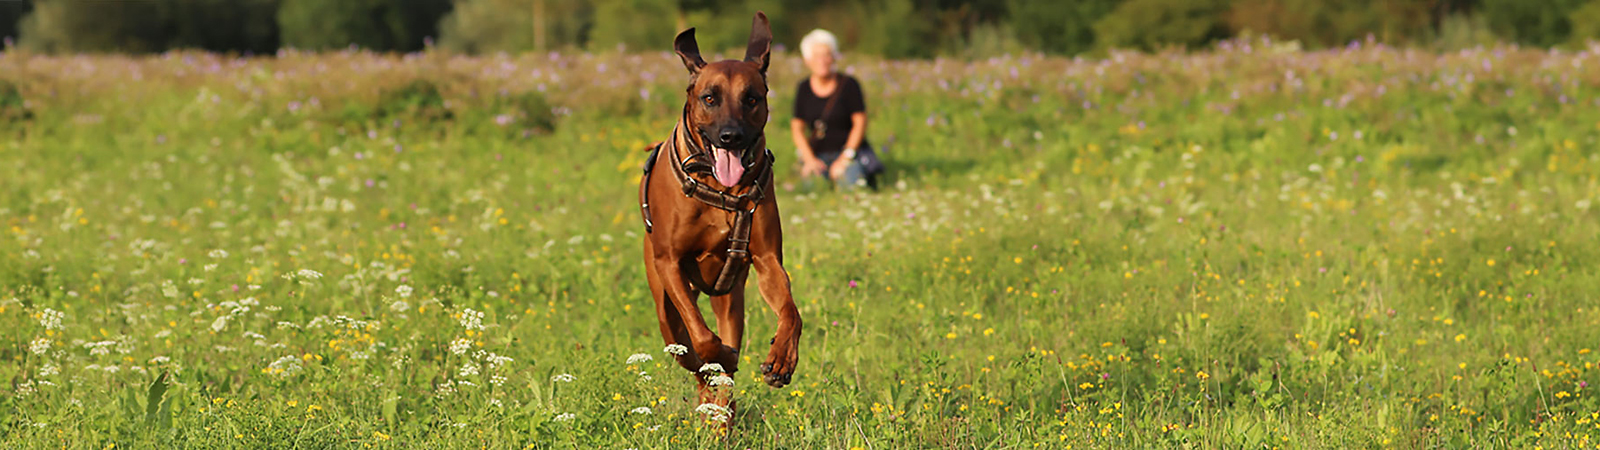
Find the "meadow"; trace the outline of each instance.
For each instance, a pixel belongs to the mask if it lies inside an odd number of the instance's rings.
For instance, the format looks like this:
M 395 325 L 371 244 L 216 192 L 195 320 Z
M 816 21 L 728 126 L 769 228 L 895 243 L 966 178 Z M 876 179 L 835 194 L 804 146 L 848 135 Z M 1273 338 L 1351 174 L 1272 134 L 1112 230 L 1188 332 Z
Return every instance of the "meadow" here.
M 891 168 L 877 193 L 845 193 L 799 184 L 786 124 L 793 88 L 804 72 L 797 53 L 775 54 L 769 144 L 777 154 L 788 267 L 806 326 L 794 385 L 778 390 L 759 383 L 753 360 L 734 376 L 741 410 L 730 431 L 696 410 L 692 379 L 664 353 L 641 263 L 637 184 L 645 146 L 669 134 L 688 78 L 671 53 L 466 56 L 284 53 L 259 60 L 179 51 L 150 57 L 0 55 L 0 380 L 0 440 L 6 448 L 298 447 L 449 448 L 1593 448 L 1600 443 L 1600 403 L 1589 390 L 1600 381 L 1600 245 L 1600 46 L 1580 52 L 1498 47 L 1439 53 L 1364 43 L 1313 53 L 1265 40 L 1234 40 L 1197 53 L 1124 54 L 1072 59 L 1025 55 L 976 61 L 845 59 L 868 92 L 871 131 Z M 749 342 L 765 342 L 776 322 L 750 288 Z

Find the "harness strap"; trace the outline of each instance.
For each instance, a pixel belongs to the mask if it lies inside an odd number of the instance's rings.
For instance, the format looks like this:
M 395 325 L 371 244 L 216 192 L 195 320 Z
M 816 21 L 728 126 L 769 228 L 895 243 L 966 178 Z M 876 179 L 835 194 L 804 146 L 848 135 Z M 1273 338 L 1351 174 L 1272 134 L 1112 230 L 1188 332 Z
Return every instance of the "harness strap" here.
M 734 213 L 734 222 L 728 240 L 727 258 L 715 282 L 708 287 L 702 277 L 686 277 L 699 290 L 711 296 L 724 295 L 732 291 L 735 282 L 747 272 L 751 258 L 749 250 L 753 213 L 765 196 L 764 187 L 772 180 L 775 157 L 769 148 L 764 152 L 765 161 L 757 168 L 758 172 L 753 188 L 737 196 L 720 191 L 695 179 L 690 173 L 710 173 L 711 165 L 697 159 L 700 152 L 693 152 L 681 160 L 674 158 L 669 165 L 680 183 L 683 195 L 710 206 Z M 675 139 L 658 144 L 647 159 L 640 186 L 641 212 L 647 233 L 654 229 L 649 209 L 648 191 L 653 167 L 662 151 L 669 143 L 689 138 L 682 135 L 681 121 L 673 133 Z

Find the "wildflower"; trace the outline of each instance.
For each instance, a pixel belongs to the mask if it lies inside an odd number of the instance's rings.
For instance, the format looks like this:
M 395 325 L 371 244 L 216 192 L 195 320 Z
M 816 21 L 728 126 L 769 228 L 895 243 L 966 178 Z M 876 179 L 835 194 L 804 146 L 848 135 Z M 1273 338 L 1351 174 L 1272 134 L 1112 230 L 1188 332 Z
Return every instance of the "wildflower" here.
M 718 363 L 707 363 L 699 368 L 698 372 L 703 373 L 709 372 L 720 373 L 725 373 L 723 366 Z
M 292 355 L 281 357 L 270 364 L 264 372 L 274 375 L 289 376 L 303 370 L 300 359 Z
M 575 380 L 574 376 L 566 373 L 562 373 L 554 376 L 551 378 L 552 382 L 564 382 L 569 383 Z
M 221 332 L 226 328 L 228 319 L 232 316 L 220 316 L 209 326 L 216 332 Z
M 485 359 L 491 369 L 494 369 L 514 361 L 514 358 L 498 355 L 490 352 Z
M 576 418 L 576 415 L 572 413 L 563 413 L 554 417 L 553 421 L 560 422 L 570 422 Z
M 29 350 L 36 355 L 42 355 L 50 350 L 52 343 L 48 338 L 38 338 L 30 341 Z
M 38 314 L 39 323 L 47 330 L 59 330 L 63 329 L 62 321 L 64 318 L 64 313 L 50 308 L 47 308 Z
M 215 259 L 220 259 L 228 257 L 228 252 L 224 250 L 220 249 L 214 249 L 208 253 L 208 256 Z
M 696 407 L 695 412 L 706 415 L 712 420 L 719 422 L 725 422 L 731 414 L 731 410 L 723 406 L 710 403 L 705 403 Z
M 459 323 L 468 330 L 483 330 L 482 320 L 485 313 L 468 308 L 460 313 Z
M 734 379 L 726 375 L 719 375 L 712 376 L 707 383 L 712 386 L 723 386 L 732 387 L 734 384 Z
M 295 273 L 300 278 L 311 280 L 315 280 L 319 279 L 324 275 L 319 272 L 309 269 L 302 269 Z
M 653 357 L 651 355 L 643 353 L 635 353 L 637 354 L 630 355 L 627 360 L 627 364 L 639 364 L 645 362 L 653 361 Z
M 645 407 L 641 406 L 630 411 L 631 414 L 645 415 L 649 415 L 653 413 L 653 412 L 649 407 Z
M 465 338 L 457 338 L 449 344 L 450 351 L 454 354 L 459 355 L 464 355 L 472 347 L 472 341 Z
M 396 294 L 403 298 L 408 298 L 412 295 L 413 291 L 412 287 L 408 285 L 401 285 L 395 288 Z
M 410 308 L 410 304 L 402 300 L 397 300 L 390 305 L 391 309 L 396 312 L 407 312 Z
M 490 384 L 497 386 L 501 385 L 507 381 L 507 377 L 497 374 L 492 376 L 491 375 Z
M 468 362 L 459 369 L 458 375 L 461 377 L 466 377 L 478 375 L 480 370 L 478 366 L 472 362 Z
M 687 354 L 688 348 L 680 344 L 671 344 L 666 346 L 663 350 L 664 352 L 675 355 L 679 355 L 679 356 Z
M 1210 378 L 1210 375 L 1205 372 L 1206 371 L 1200 370 L 1196 372 L 1195 377 L 1201 380 L 1206 380 Z
M 1459 334 L 1454 337 L 1455 342 L 1461 342 L 1467 339 L 1466 335 L 1464 334 Z

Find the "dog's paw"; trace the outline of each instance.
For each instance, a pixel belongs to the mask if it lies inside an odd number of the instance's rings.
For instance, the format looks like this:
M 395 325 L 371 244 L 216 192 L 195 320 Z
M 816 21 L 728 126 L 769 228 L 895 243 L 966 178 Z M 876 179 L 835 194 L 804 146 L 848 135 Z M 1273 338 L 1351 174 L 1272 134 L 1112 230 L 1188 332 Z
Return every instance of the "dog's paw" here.
M 790 384 L 798 361 L 798 337 L 786 339 L 775 338 L 768 356 L 760 367 L 765 383 L 775 388 L 780 388 Z
M 732 374 L 738 371 L 738 350 L 723 344 L 719 341 L 708 342 L 703 345 L 696 345 L 695 353 L 706 363 L 715 363 L 721 365 L 723 373 Z

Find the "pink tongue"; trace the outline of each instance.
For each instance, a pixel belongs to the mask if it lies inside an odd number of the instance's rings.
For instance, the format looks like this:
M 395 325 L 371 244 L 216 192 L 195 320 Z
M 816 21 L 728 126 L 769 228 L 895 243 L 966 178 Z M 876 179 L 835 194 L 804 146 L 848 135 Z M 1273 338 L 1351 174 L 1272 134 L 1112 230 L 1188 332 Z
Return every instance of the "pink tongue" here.
M 713 170 L 715 178 L 726 187 L 731 187 L 738 183 L 744 173 L 744 169 L 741 159 L 726 149 L 714 148 L 714 166 Z

